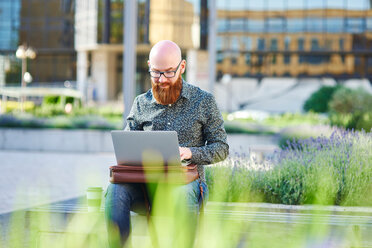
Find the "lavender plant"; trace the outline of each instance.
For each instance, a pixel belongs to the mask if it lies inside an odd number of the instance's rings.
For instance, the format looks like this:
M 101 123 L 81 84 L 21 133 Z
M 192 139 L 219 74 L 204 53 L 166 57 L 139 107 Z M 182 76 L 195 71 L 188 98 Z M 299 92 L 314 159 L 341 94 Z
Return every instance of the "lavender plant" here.
M 364 132 L 336 130 L 329 137 L 323 136 L 312 138 L 289 141 L 287 148 L 276 152 L 273 158 L 261 165 L 242 157 L 236 157 L 225 164 L 207 168 L 207 179 L 212 192 L 220 187 L 229 188 L 225 201 L 260 201 L 295 205 L 300 204 L 351 205 L 359 205 L 372 206 L 372 196 L 368 193 L 372 188 L 372 134 Z M 226 180 L 217 183 L 215 177 L 221 178 L 222 174 Z

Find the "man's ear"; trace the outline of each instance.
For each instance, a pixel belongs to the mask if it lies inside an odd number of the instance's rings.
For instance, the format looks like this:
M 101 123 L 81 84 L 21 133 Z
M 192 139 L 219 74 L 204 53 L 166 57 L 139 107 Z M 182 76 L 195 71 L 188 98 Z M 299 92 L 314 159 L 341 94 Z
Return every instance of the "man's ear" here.
M 148 67 L 150 67 L 150 61 L 149 60 L 147 61 Z
M 185 72 L 186 66 L 186 60 L 183 60 L 181 64 L 181 73 L 183 74 Z

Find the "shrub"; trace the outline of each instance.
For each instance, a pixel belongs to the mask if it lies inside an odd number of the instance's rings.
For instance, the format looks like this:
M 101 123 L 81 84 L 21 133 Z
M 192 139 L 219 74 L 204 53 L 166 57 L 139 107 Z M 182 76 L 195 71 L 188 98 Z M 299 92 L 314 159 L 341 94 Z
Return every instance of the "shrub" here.
M 64 105 L 68 103 L 74 104 L 74 101 L 78 101 L 77 104 L 77 106 L 81 107 L 81 101 L 80 99 L 76 99 L 70 96 L 57 96 L 52 95 L 48 96 L 44 96 L 42 105 L 57 105 L 59 104 Z
M 299 140 L 314 137 L 312 138 L 318 137 L 323 135 L 324 136 L 329 137 L 333 132 L 337 131 L 337 128 L 328 126 L 329 125 L 315 125 L 317 126 L 309 125 L 300 125 L 298 126 L 294 126 L 285 128 L 281 130 L 279 134 L 280 138 L 278 144 L 280 148 L 284 149 L 288 147 L 291 147 L 292 144 L 296 144 Z
M 266 124 L 275 126 L 284 127 L 296 125 L 301 125 L 308 124 L 315 125 L 324 124 L 328 124 L 329 122 L 328 118 L 325 116 L 317 113 L 311 112 L 305 114 L 297 113 L 285 113 L 278 115 L 273 115 L 265 119 L 264 122 Z
M 328 112 L 328 104 L 333 95 L 337 90 L 341 88 L 341 86 L 323 86 L 317 91 L 312 94 L 309 99 L 306 100 L 304 104 L 303 108 L 306 112 L 311 111 L 319 113 L 324 113 Z
M 51 104 L 42 104 L 44 105 L 35 108 L 32 112 L 36 117 L 49 117 L 61 115 L 65 115 L 66 114 L 64 108 L 64 106 Z
M 252 123 L 246 123 L 239 121 L 225 121 L 224 123 L 224 127 L 227 133 L 232 134 L 258 134 L 267 135 L 276 133 L 278 131 L 277 128 L 264 125 L 260 125 Z
M 122 129 L 122 122 L 117 122 L 113 123 L 100 116 L 70 116 L 56 116 L 52 118 L 37 118 L 29 114 L 16 115 L 18 116 L 10 115 L 0 115 L 0 127 L 6 127 L 39 128 L 56 128 L 73 129 L 71 128 L 80 129 L 98 129 L 107 130 L 118 129 Z
M 39 128 L 44 127 L 45 123 L 46 123 L 45 120 L 41 119 L 35 118 L 31 115 L 27 114 L 22 114 L 18 116 L 8 115 L 0 115 L 0 127 L 16 127 L 21 128 L 25 127 L 30 128 Z
M 59 96 L 54 96 L 55 95 L 51 96 L 44 96 L 42 105 L 51 105 L 58 104 L 59 102 L 59 98 L 60 100 Z
M 230 190 L 219 200 L 234 201 L 262 201 L 271 203 L 292 204 L 354 205 L 372 206 L 372 195 L 368 193 L 372 188 L 372 168 L 369 163 L 372 159 L 372 133 L 336 130 L 328 137 L 323 136 L 315 138 L 303 139 L 289 143 L 289 147 L 276 153 L 273 159 L 262 165 L 252 163 L 250 159 L 241 157 L 229 161 L 223 165 L 207 167 L 206 177 L 212 195 L 222 187 Z
M 20 111 L 21 107 L 21 103 L 18 101 L 8 101 L 10 100 L 6 101 L 6 107 L 5 105 L 6 110 L 6 113 L 17 112 L 15 111 Z M 25 101 L 23 104 L 23 108 L 25 112 L 31 111 L 35 108 L 35 104 L 31 101 Z M 0 101 L 1 104 L 0 105 L 4 103 Z
M 372 105 L 372 95 L 362 90 L 363 89 L 354 90 L 344 88 L 337 90 L 329 103 L 331 124 L 344 127 L 350 129 L 354 129 L 370 131 L 372 127 L 372 113 L 370 109 Z

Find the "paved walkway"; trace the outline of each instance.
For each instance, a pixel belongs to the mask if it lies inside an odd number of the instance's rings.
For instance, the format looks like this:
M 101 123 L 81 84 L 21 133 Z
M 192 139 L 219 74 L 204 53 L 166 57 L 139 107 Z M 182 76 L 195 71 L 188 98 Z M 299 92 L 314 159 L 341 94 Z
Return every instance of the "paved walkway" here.
M 59 201 L 83 195 L 87 187 L 92 186 L 100 186 L 106 188 L 108 181 L 108 166 L 116 163 L 114 153 L 93 153 L 89 154 L 79 153 L 56 153 L 34 152 L 8 151 L 0 150 L 0 214 L 37 205 L 43 203 Z
M 69 199 L 80 196 L 85 194 L 86 188 L 90 186 L 100 186 L 105 189 L 108 186 L 109 174 L 108 166 L 115 164 L 115 157 L 114 153 L 75 153 L 53 152 L 33 152 L 5 150 L 0 150 L 0 214 L 41 204 Z M 230 147 L 230 154 L 234 155 L 235 152 L 249 154 L 256 154 L 261 151 L 265 154 L 272 151 L 276 148 L 276 140 L 268 136 L 255 136 L 229 135 L 228 140 Z

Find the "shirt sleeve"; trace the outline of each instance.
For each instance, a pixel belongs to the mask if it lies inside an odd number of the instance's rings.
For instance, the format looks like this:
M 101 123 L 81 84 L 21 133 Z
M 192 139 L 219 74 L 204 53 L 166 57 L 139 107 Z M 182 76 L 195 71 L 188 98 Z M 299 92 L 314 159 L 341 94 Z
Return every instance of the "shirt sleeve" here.
M 139 108 L 139 104 L 138 97 L 136 97 L 134 101 L 130 112 L 127 118 L 127 122 L 125 127 L 124 130 L 126 131 L 143 130 L 142 126 L 141 125 L 138 121 Z
M 229 146 L 227 143 L 227 136 L 226 132 L 224 128 L 224 122 L 221 114 L 218 108 L 214 97 L 210 93 L 206 98 L 203 103 L 201 111 L 205 114 L 205 121 L 203 125 L 203 137 L 206 141 L 204 146 L 198 147 L 190 147 L 192 154 L 191 162 L 195 164 L 202 165 L 211 164 L 216 163 L 223 160 L 228 156 L 229 152 Z

